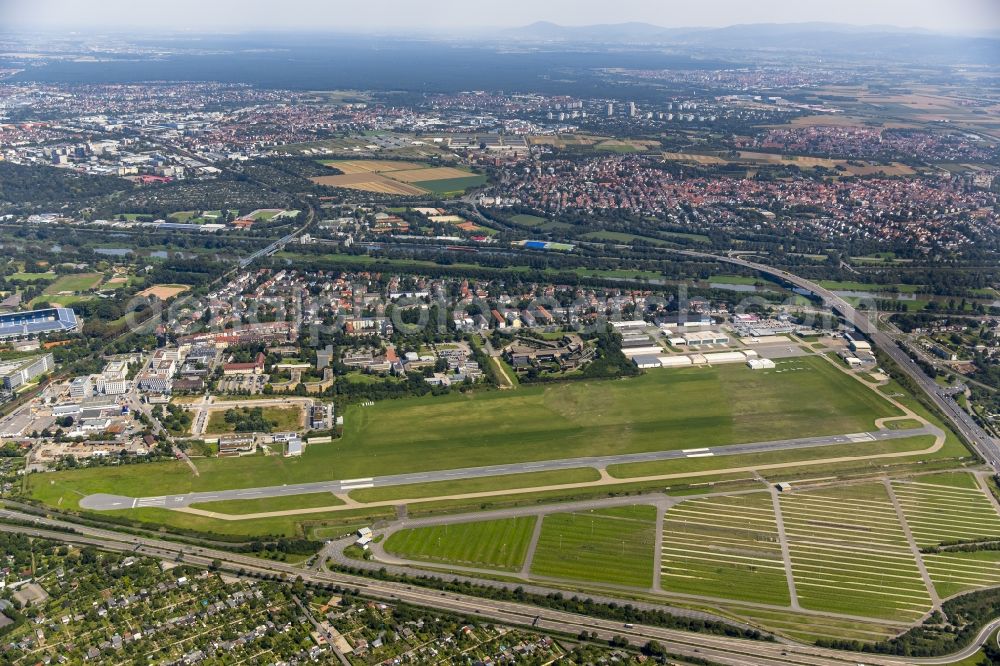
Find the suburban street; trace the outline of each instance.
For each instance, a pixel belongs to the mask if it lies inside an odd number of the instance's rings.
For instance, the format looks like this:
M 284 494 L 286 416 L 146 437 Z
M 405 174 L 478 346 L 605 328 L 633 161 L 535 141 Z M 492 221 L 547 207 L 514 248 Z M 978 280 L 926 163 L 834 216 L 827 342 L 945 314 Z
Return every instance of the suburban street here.
M 389 475 L 376 477 L 252 488 L 221 490 L 139 498 L 107 494 L 88 495 L 80 500 L 80 507 L 89 510 L 115 510 L 133 508 L 183 508 L 192 504 L 229 500 L 249 500 L 320 492 L 343 493 L 367 488 L 479 478 L 512 474 L 562 470 L 589 467 L 601 470 L 611 465 L 718 456 L 744 455 L 868 442 L 882 441 L 926 435 L 939 435 L 940 431 L 931 425 L 919 428 L 904 430 L 888 430 L 709 447 L 628 454 L 516 463 L 479 467 Z

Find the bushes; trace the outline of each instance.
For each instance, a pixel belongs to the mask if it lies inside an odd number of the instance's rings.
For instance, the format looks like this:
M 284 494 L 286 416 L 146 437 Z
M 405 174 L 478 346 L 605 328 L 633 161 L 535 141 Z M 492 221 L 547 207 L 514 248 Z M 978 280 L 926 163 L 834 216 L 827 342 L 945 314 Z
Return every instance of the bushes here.
M 911 657 L 928 657 L 952 654 L 967 646 L 987 623 L 1000 616 L 1000 589 L 991 589 L 961 595 L 943 603 L 942 610 L 949 624 L 942 624 L 940 615 L 935 614 L 924 624 L 913 628 L 896 638 L 876 643 L 862 644 L 855 641 L 819 640 L 816 644 L 823 647 Z

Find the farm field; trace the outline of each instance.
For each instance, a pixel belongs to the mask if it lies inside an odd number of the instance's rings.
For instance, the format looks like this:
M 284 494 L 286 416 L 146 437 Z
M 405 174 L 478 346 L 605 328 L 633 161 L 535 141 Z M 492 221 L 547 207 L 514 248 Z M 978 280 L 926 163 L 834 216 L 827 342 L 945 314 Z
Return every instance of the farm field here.
M 486 183 L 487 179 L 486 175 L 463 175 L 463 176 L 447 179 L 414 181 L 416 185 L 436 195 L 440 195 L 463 192 L 468 189 L 481 186 Z
M 467 177 L 470 173 L 464 170 L 451 167 L 427 167 L 425 168 L 420 168 L 392 171 L 391 176 L 394 180 L 410 183 L 417 183 L 423 181 L 448 180 Z
M 808 609 L 882 618 L 916 621 L 930 608 L 930 598 L 885 487 L 880 484 L 861 485 L 782 495 L 780 499 L 783 519 L 789 543 L 794 580 L 800 605 Z
M 711 155 L 691 153 L 663 152 L 662 157 L 668 161 L 680 161 L 694 163 L 704 165 L 714 165 L 727 164 L 727 160 L 717 156 Z
M 845 167 L 843 173 L 847 175 L 870 175 L 882 172 L 889 176 L 908 176 L 917 173 L 911 168 L 903 164 L 896 162 L 886 164 L 868 161 L 860 162 L 861 166 L 849 164 L 843 159 L 833 159 L 808 156 L 743 151 L 739 153 L 741 162 L 751 163 L 760 162 L 771 164 L 793 165 L 802 168 L 815 168 L 820 167 L 832 170 L 839 166 Z
M 1000 516 L 980 489 L 925 483 L 920 479 L 911 482 L 897 481 L 893 483 L 893 491 L 902 507 L 904 514 L 918 545 L 924 547 L 961 541 L 1000 540 Z M 955 473 L 947 476 L 971 479 L 969 474 Z
M 637 506 L 569 513 L 555 513 L 544 516 L 539 541 L 531 565 L 531 573 L 535 575 L 646 588 L 652 586 L 653 576 L 656 508 L 652 506 Z
M 850 165 L 846 159 L 834 159 L 800 155 L 747 151 L 740 151 L 736 159 L 710 154 L 666 152 L 661 154 L 664 160 L 684 162 L 702 165 L 717 165 L 728 164 L 752 166 L 760 164 L 794 166 L 804 169 L 824 168 L 832 171 L 838 167 L 842 167 L 842 174 L 849 176 L 863 176 L 877 174 L 882 172 L 889 176 L 908 176 L 917 173 L 911 168 L 898 162 L 882 163 L 866 161 Z
M 431 166 L 425 163 L 390 160 L 322 160 L 321 164 L 341 171 L 341 175 L 323 176 L 310 179 L 321 185 L 400 195 L 445 194 L 462 191 L 483 184 L 487 178 L 463 168 Z
M 345 412 L 345 435 L 331 444 L 308 447 L 301 458 L 285 459 L 278 456 L 196 460 L 201 476 L 194 477 L 182 462 L 155 463 L 132 468 L 136 483 L 125 480 L 110 467 L 51 473 L 44 476 L 74 492 L 54 494 L 44 483 L 32 483 L 32 491 L 39 500 L 76 502 L 81 495 L 107 491 L 138 496 L 371 476 L 373 459 L 381 475 L 471 466 L 686 448 L 693 442 L 706 446 L 871 430 L 877 417 L 899 415 L 892 405 L 820 357 L 804 357 L 795 361 L 806 369 L 795 373 L 757 373 L 739 365 L 651 372 L 628 381 L 586 381 L 546 386 L 522 386 L 516 391 L 457 394 L 378 402 L 370 407 L 349 406 Z M 427 425 L 414 431 L 411 423 Z
M 536 517 L 530 516 L 498 520 L 461 523 L 401 530 L 390 535 L 385 544 L 386 552 L 403 558 L 437 563 L 512 571 L 519 570 L 523 564 L 535 525 Z
M 664 591 L 703 595 L 786 606 L 790 600 L 771 495 L 767 493 L 759 494 L 689 500 L 670 508 L 666 513 L 661 554 L 661 586 Z
M 376 173 L 366 172 L 354 173 L 356 174 L 321 176 L 309 179 L 319 185 L 388 194 L 407 195 L 415 195 L 426 194 L 426 191 L 416 186 L 403 183 L 382 176 Z
M 319 162 L 325 166 L 333 167 L 345 174 L 370 173 L 378 173 L 392 171 L 412 170 L 416 165 L 412 162 L 397 160 L 322 160 Z

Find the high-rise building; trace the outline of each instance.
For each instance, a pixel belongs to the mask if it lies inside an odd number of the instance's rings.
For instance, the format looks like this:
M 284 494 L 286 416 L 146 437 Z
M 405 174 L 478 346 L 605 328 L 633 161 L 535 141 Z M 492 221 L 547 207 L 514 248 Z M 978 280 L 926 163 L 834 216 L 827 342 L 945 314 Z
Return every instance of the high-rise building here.
M 609 118 L 614 116 L 614 104 L 612 103 L 608 103 L 606 109 L 606 113 Z

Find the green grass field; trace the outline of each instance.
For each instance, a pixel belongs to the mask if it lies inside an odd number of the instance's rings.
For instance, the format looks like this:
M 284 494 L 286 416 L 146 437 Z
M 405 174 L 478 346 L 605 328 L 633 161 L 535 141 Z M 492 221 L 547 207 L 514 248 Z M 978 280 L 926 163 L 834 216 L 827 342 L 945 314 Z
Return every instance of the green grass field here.
M 521 570 L 537 518 L 530 516 L 489 521 L 481 521 L 401 530 L 390 535 L 385 544 L 387 553 L 403 558 L 438 563 L 511 571 Z
M 301 409 L 297 407 L 262 407 L 264 418 L 273 423 L 272 432 L 279 432 L 296 430 L 300 427 Z M 211 412 L 205 433 L 217 434 L 232 433 L 234 429 L 234 424 L 226 422 L 224 409 Z
M 555 513 L 544 516 L 539 540 L 531 566 L 531 573 L 536 575 L 647 588 L 652 585 L 654 557 L 656 508 L 651 506 L 629 507 L 573 513 Z
M 528 214 L 517 214 L 510 217 L 510 220 L 515 223 L 523 226 L 534 227 L 544 224 L 548 221 L 546 218 Z
M 35 273 L 17 272 L 7 277 L 7 279 L 14 282 L 33 282 L 54 279 L 56 276 L 55 272 L 49 272 Z
M 784 464 L 839 457 L 870 456 L 925 450 L 934 443 L 934 437 L 930 435 L 872 442 L 832 445 L 819 448 L 790 449 L 765 453 L 688 458 L 642 463 L 633 463 L 608 466 L 607 471 L 611 476 L 621 479 L 682 473 L 773 464 Z M 794 473 L 783 469 L 763 470 L 762 474 L 767 477 L 774 476 L 776 480 L 783 480 Z M 835 468 L 839 463 L 831 463 Z M 816 465 L 821 470 L 823 465 Z
M 1000 540 L 1000 517 L 986 496 L 978 487 L 970 488 L 957 485 L 932 484 L 923 482 L 939 476 L 939 480 L 956 484 L 964 483 L 972 479 L 970 474 L 954 473 L 917 478 L 914 482 L 893 482 L 893 490 L 899 501 L 917 544 L 922 547 L 962 541 L 991 540 Z
M 665 516 L 661 564 L 661 586 L 665 591 L 695 594 L 787 606 L 790 600 L 771 496 L 767 492 L 759 494 L 689 500 L 669 509 Z
M 887 292 L 894 289 L 900 293 L 915 293 L 920 289 L 920 285 L 915 285 L 899 284 L 893 285 L 865 283 L 854 281 L 843 281 L 821 280 L 817 282 L 823 287 L 831 290 L 846 291 L 866 291 L 875 293 L 882 292 Z
M 930 599 L 887 492 L 882 484 L 868 484 L 810 492 L 798 492 L 781 495 L 781 509 L 790 547 L 792 566 L 798 599 L 803 608 L 888 619 L 915 621 L 930 608 Z
M 44 294 L 58 294 L 62 292 L 82 292 L 91 290 L 97 287 L 103 278 L 103 274 L 97 273 L 83 273 L 81 274 L 65 275 L 60 277 L 45 289 Z
M 191 507 L 213 512 L 232 515 L 242 515 L 310 508 L 340 506 L 345 503 L 331 493 L 324 493 L 320 492 L 250 500 L 227 500 L 192 504 Z
M 382 474 L 706 446 L 870 430 L 876 417 L 897 415 L 895 407 L 821 358 L 795 359 L 804 371 L 781 373 L 758 373 L 739 365 L 651 372 L 631 380 L 574 382 L 544 386 L 521 386 L 515 391 L 456 394 L 379 402 L 370 407 L 350 406 L 345 412 L 345 436 L 329 444 L 309 447 L 299 459 L 274 456 L 197 460 L 200 476 L 195 477 L 181 461 L 130 467 L 128 473 L 109 467 L 46 474 L 44 480 L 28 478 L 34 498 L 75 507 L 80 496 L 100 491 L 139 496 L 365 477 Z
M 764 281 L 753 277 L 725 274 L 720 275 L 713 275 L 706 279 L 705 282 L 732 285 L 739 285 L 750 286 Z
M 349 497 L 360 502 L 371 502 L 402 499 L 413 499 L 470 493 L 598 481 L 601 475 L 594 468 L 581 468 L 577 469 L 516 474 L 480 478 L 374 488 L 352 491 Z
M 814 642 L 819 638 L 849 640 L 868 643 L 889 639 L 905 631 L 907 627 L 902 624 L 892 624 L 881 621 L 868 621 L 837 618 L 825 615 L 812 615 L 790 610 L 785 611 L 759 608 L 742 605 L 721 605 L 728 615 L 747 621 L 783 636 L 808 643 Z
M 936 554 L 925 554 L 923 560 L 939 595 L 944 598 L 969 590 L 996 586 L 1000 585 L 1000 551 L 987 551 L 969 552 L 944 552 Z

